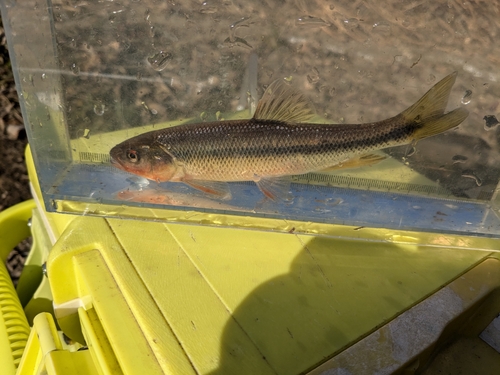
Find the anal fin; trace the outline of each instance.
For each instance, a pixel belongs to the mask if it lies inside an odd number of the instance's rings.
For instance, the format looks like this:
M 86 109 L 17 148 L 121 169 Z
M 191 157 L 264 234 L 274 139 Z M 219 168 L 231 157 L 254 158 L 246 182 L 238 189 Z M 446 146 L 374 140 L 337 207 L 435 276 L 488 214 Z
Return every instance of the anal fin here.
M 321 172 L 328 172 L 335 171 L 343 169 L 357 168 L 365 166 L 369 166 L 374 165 L 386 159 L 388 157 L 384 155 L 374 154 L 366 154 L 360 156 L 349 159 L 343 162 L 327 168 L 320 171 Z

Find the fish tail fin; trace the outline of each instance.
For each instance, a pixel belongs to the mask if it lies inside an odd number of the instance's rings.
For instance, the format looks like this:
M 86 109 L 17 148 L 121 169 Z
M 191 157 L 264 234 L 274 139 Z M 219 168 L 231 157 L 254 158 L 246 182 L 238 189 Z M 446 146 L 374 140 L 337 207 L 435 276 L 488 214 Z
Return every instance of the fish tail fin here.
M 456 81 L 457 72 L 453 72 L 434 85 L 425 95 L 410 107 L 401 113 L 401 115 L 406 123 L 416 123 L 421 125 L 415 131 L 413 135 L 414 140 L 418 140 L 441 133 L 458 125 L 468 116 L 468 111 L 463 108 L 456 109 L 446 114 L 444 114 L 452 87 Z
M 418 140 L 432 136 L 453 128 L 457 126 L 461 123 L 467 118 L 469 113 L 466 109 L 462 108 L 458 108 L 443 115 L 438 115 L 434 117 L 430 118 L 424 120 L 421 127 L 414 132 L 413 137 L 416 140 Z

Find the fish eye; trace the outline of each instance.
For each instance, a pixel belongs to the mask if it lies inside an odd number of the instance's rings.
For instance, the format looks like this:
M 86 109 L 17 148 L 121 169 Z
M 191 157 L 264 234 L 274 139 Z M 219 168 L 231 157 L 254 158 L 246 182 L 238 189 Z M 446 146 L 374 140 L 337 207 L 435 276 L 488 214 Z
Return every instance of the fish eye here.
M 135 150 L 128 150 L 127 153 L 127 157 L 130 162 L 135 163 L 139 161 L 140 157 L 139 158 L 139 153 Z

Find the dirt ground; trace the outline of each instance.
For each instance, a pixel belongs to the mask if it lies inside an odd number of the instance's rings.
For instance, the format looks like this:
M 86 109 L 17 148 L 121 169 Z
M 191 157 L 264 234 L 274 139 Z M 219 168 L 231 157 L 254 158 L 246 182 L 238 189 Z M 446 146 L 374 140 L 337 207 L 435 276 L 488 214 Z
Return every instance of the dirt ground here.
M 20 110 L 19 103 L 8 53 L 3 26 L 0 21 L 0 156 L 0 212 L 18 203 L 31 198 L 24 156 L 24 151 L 27 144 L 26 134 L 23 128 L 23 122 Z M 25 241 L 13 250 L 8 258 L 7 266 L 14 280 L 18 279 L 25 258 L 30 248 L 30 241 Z

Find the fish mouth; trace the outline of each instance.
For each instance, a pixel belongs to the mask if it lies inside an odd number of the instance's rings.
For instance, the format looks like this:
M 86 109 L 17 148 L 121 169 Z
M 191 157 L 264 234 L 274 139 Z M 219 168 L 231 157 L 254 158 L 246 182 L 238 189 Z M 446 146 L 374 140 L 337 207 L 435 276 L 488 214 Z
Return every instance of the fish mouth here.
M 137 174 L 136 171 L 125 163 L 124 163 L 118 158 L 114 158 L 114 157 L 110 155 L 110 162 L 112 166 L 118 169 L 123 171 L 132 173 Z
M 118 164 L 120 163 L 114 158 L 112 157 L 114 156 L 110 156 L 110 163 L 115 165 L 116 166 Z
M 119 169 L 124 170 L 125 170 L 125 168 L 120 161 L 112 156 L 110 156 L 110 161 L 111 165 Z
M 108 154 L 110 158 L 110 163 L 117 167 L 120 165 L 121 165 L 120 159 L 119 157 L 121 150 L 118 146 L 114 146 L 109 152 Z

